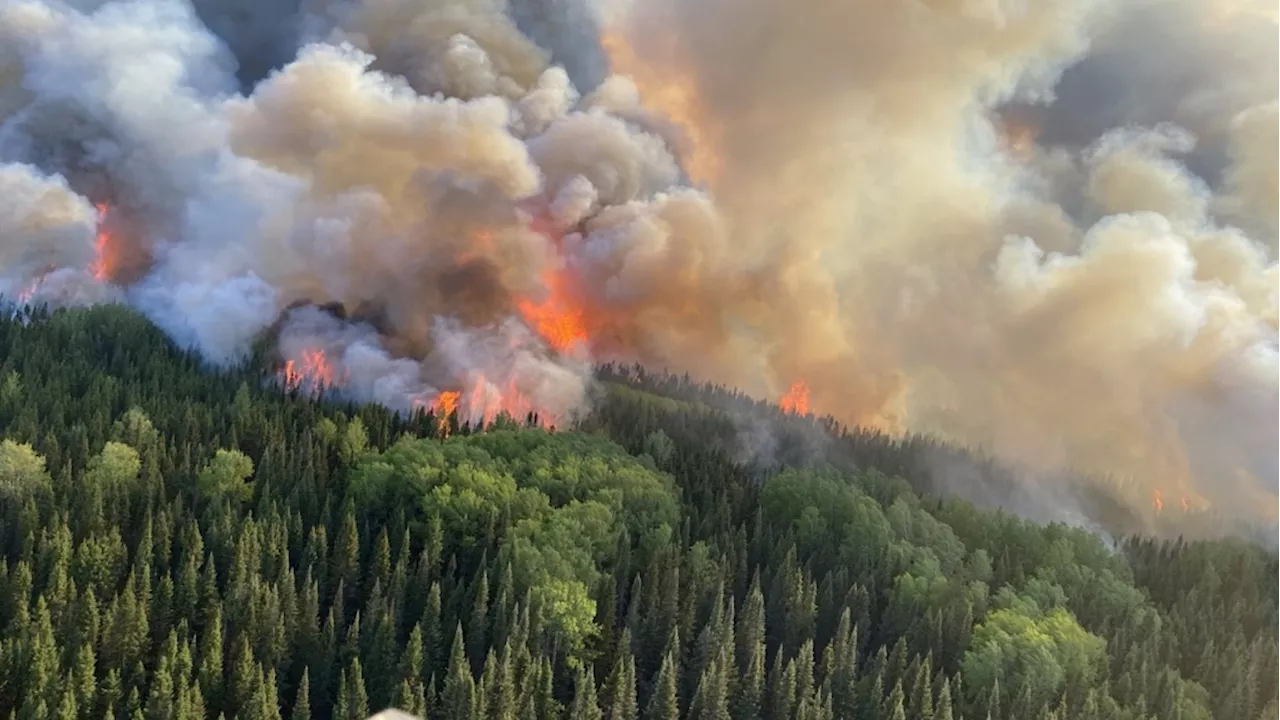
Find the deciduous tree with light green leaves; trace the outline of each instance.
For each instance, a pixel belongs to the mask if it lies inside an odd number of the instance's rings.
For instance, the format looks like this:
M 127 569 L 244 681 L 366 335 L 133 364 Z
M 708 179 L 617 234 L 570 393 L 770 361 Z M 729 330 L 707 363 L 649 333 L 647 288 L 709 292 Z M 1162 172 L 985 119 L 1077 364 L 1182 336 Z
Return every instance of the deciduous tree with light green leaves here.
M 499 430 L 480 435 L 454 437 L 442 442 L 431 439 L 404 439 L 384 453 L 367 456 L 356 468 L 350 491 L 366 509 L 387 509 L 401 504 L 417 508 L 420 520 L 438 516 L 454 552 L 463 552 L 490 539 L 499 542 L 501 562 L 510 561 L 521 594 L 526 591 L 552 642 L 575 665 L 596 632 L 594 621 L 597 608 L 591 592 L 601 577 L 601 568 L 617 553 L 617 535 L 625 529 L 630 537 L 640 538 L 638 552 L 651 555 L 666 544 L 679 515 L 671 481 L 604 440 L 532 430 Z
M 30 444 L 16 442 L 7 439 L 0 442 L 0 496 L 16 500 L 47 489 L 50 483 L 50 478 L 46 468 L 45 458 L 39 455 Z
M 1019 607 L 995 610 L 974 630 L 971 647 L 962 660 L 965 686 L 971 695 L 970 702 L 975 704 L 984 700 L 998 679 L 1001 690 L 1001 704 L 1010 708 L 1019 695 L 1028 694 L 1033 707 L 1053 706 L 1068 687 L 1085 688 L 1093 684 L 1105 665 L 1105 641 L 1089 633 L 1063 608 L 1040 613 L 1033 603 L 1023 603 Z
M 253 496 L 253 486 L 248 481 L 253 475 L 254 467 L 251 459 L 239 450 L 219 449 L 198 475 L 198 487 L 202 495 L 208 498 L 227 498 L 239 501 L 246 501 Z

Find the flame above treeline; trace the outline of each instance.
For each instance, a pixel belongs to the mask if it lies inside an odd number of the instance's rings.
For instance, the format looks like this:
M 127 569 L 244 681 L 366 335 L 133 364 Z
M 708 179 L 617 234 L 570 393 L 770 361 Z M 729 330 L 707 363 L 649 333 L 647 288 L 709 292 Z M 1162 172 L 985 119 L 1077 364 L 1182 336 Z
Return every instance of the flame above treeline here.
M 112 208 L 107 202 L 99 202 L 94 207 L 96 213 L 92 255 L 84 269 L 96 284 L 109 287 L 115 283 L 118 266 L 117 255 L 119 251 L 117 238 L 109 227 L 108 222 Z M 14 297 L 19 303 L 26 304 L 33 301 L 50 273 L 59 268 L 45 267 L 18 289 Z
M 819 0 L 593 2 L 510 0 L 511 14 L 476 0 L 309 0 L 286 11 L 292 30 L 275 37 L 255 13 L 276 0 L 233 8 L 223 0 L 186 0 L 9 0 L 0 8 L 0 293 L 58 305 L 126 301 L 217 366 L 243 362 L 264 333 L 276 338 L 281 386 L 483 423 L 502 413 L 564 428 L 586 411 L 594 364 L 618 361 L 668 369 L 776 401 L 787 422 L 831 414 L 844 425 L 928 433 L 1028 466 L 1133 478 L 1132 503 L 1158 511 L 1208 506 L 1248 515 L 1275 504 L 1278 368 L 1275 32 L 1273 11 L 1221 14 L 1209 0 L 1121 4 L 1100 24 L 1098 0 L 1049 0 L 1018 7 Z M 1108 96 L 1097 77 L 1117 77 L 1124 90 Z
M 574 280 L 558 250 L 563 239 L 552 223 L 541 216 L 527 218 L 527 229 L 547 238 L 549 247 L 558 254 L 540 276 L 540 285 L 528 294 L 510 298 L 517 316 L 530 334 L 510 336 L 507 349 L 578 361 L 592 355 L 592 333 L 587 322 L 588 312 L 574 288 Z M 483 426 L 503 414 L 521 422 L 531 421 L 545 427 L 553 427 L 569 419 L 563 410 L 538 403 L 520 390 L 518 378 L 507 372 L 505 378 L 488 376 L 483 370 L 473 367 L 463 367 L 456 385 L 430 393 L 415 393 L 408 408 L 411 412 L 428 411 L 445 420 L 455 413 L 461 421 Z M 278 376 L 287 390 L 315 393 L 325 390 L 342 391 L 350 376 L 339 360 L 330 359 L 323 347 L 309 344 L 297 350 L 294 357 L 285 357 Z M 494 250 L 492 232 L 477 232 L 470 236 L 473 241 L 464 251 L 468 258 L 477 258 Z M 447 422 L 440 427 L 447 432 Z

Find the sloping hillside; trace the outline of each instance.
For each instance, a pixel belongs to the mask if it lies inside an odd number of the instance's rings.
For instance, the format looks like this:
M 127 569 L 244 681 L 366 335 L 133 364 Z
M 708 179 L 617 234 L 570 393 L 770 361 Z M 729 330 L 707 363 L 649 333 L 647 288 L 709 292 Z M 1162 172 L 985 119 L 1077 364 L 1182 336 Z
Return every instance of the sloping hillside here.
M 525 428 L 507 418 L 485 433 L 422 413 L 412 418 L 279 392 L 260 370 L 210 372 L 127 309 L 106 308 L 21 316 L 0 323 L 0 714 L 23 718 L 363 718 L 390 705 L 430 718 L 699 718 L 766 719 L 1275 718 L 1278 561 L 1273 553 L 1238 540 L 1163 542 L 1136 537 L 1108 546 L 1095 533 L 1061 524 L 1043 525 L 938 494 L 920 454 L 944 449 L 920 439 L 901 441 L 791 418 L 722 389 L 606 368 L 595 412 L 572 431 Z

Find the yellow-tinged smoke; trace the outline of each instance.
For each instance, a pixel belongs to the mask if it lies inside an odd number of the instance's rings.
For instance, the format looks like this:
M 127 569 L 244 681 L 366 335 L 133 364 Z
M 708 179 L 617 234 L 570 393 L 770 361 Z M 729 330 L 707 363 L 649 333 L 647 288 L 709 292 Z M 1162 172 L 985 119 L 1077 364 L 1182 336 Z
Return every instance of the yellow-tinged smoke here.
M 69 303 L 124 297 L 216 363 L 238 360 L 261 330 L 279 324 L 281 351 L 295 371 L 316 356 L 347 393 L 402 409 L 447 406 L 481 419 L 497 406 L 531 408 L 566 421 L 585 406 L 592 360 L 637 360 L 786 401 L 789 411 L 831 414 L 846 423 L 933 433 L 1041 469 L 1069 468 L 1119 477 L 1142 508 L 1160 492 L 1162 513 L 1205 507 L 1253 518 L 1277 497 L 1277 128 L 1275 16 L 1256 3 L 1191 0 L 882 3 L 875 0 L 648 0 L 621 7 L 490 0 L 307 0 L 300 13 L 308 44 L 285 49 L 286 64 L 251 87 L 238 87 L 226 49 L 179 0 L 115 0 L 75 7 L 40 0 L 0 4 L 0 179 L 1 289 Z M 139 261 L 139 276 L 94 278 L 95 203 L 109 203 Z M 591 41 L 607 60 L 603 79 L 582 79 L 560 66 L 590 66 L 580 42 L 535 42 L 525 27 L 555 27 L 562 14 L 596 18 L 607 30 Z M 1154 23 L 1171 45 L 1132 29 Z M 200 0 L 214 16 L 224 0 Z
M 692 182 L 714 189 L 721 167 L 715 125 L 703 110 L 695 78 L 683 68 L 676 48 L 671 43 L 658 43 L 658 50 L 649 54 L 647 60 L 641 59 L 621 31 L 605 31 L 600 38 L 601 46 L 608 56 L 611 72 L 630 79 L 636 85 L 640 101 L 645 108 L 674 124 L 679 131 L 677 151 Z

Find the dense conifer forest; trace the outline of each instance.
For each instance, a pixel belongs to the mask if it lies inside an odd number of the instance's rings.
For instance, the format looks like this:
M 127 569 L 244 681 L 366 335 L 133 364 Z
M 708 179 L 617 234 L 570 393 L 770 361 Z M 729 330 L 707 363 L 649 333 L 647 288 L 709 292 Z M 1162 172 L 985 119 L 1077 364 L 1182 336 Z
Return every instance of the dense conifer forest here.
M 545 431 L 506 418 L 481 431 L 424 413 L 408 419 L 374 406 L 354 406 L 282 392 L 259 365 L 216 373 L 174 347 L 145 320 L 120 306 L 51 313 L 28 310 L 0 323 L 0 718 L 359 719 L 391 705 L 429 719 L 708 720 L 1039 720 L 1264 720 L 1277 718 L 1277 559 L 1271 551 L 1240 540 L 1116 539 L 1061 524 L 1038 524 L 934 492 L 919 461 L 922 444 L 805 421 L 838 440 L 814 462 L 810 434 L 779 432 L 768 452 L 744 460 L 740 424 L 725 403 L 776 413 L 727 391 L 630 369 L 603 367 L 594 412 L 576 428 Z

